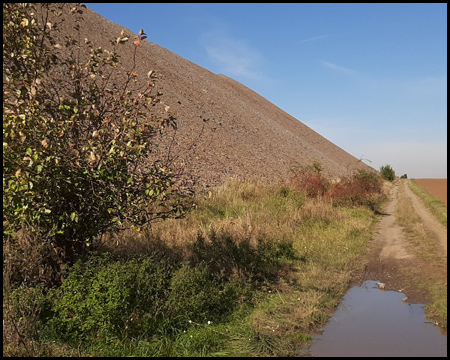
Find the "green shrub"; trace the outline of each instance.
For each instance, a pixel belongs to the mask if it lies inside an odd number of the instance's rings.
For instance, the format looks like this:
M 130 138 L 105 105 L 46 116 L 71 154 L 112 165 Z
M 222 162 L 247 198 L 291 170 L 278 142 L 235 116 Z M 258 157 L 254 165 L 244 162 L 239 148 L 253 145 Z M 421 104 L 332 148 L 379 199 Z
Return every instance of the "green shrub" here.
M 171 281 L 168 302 L 172 319 L 177 319 L 175 325 L 181 329 L 186 328 L 189 320 L 205 324 L 209 321 L 215 323 L 224 319 L 230 312 L 234 308 L 238 293 L 235 286 L 231 283 L 225 284 L 212 274 L 206 265 L 202 264 L 192 267 L 187 264 L 183 264 L 183 266 L 174 273 Z
M 82 343 L 87 344 L 96 340 L 144 338 L 155 336 L 173 335 L 189 328 L 189 320 L 205 323 L 209 321 L 216 323 L 224 320 L 235 308 L 242 293 L 242 285 L 237 282 L 226 282 L 221 278 L 213 275 L 203 263 L 191 268 L 187 263 L 172 264 L 165 258 L 158 255 L 133 257 L 127 260 L 118 260 L 109 255 L 91 257 L 87 262 L 79 260 L 72 268 L 68 277 L 61 287 L 51 291 L 52 312 L 46 321 L 48 330 L 47 334 L 50 338 L 63 340 L 73 345 Z
M 380 171 L 382 178 L 389 181 L 393 181 L 395 178 L 395 173 L 393 169 L 390 165 L 384 165 L 380 167 Z
M 70 4 L 36 4 L 8 3 L 3 5 L 3 214 L 4 235 L 12 236 L 25 225 L 55 247 L 63 260 L 71 263 L 79 254 L 83 254 L 98 236 L 130 224 L 141 226 L 155 219 L 181 216 L 190 206 L 190 191 L 177 178 L 175 172 L 163 159 L 170 161 L 164 154 L 155 155 L 155 140 L 168 129 L 176 127 L 175 119 L 168 111 L 169 107 L 160 103 L 160 95 L 155 86 L 155 74 L 149 69 L 137 69 L 136 54 L 141 41 L 146 37 L 142 30 L 134 44 L 127 43 L 128 37 L 123 31 L 111 49 L 96 48 L 87 40 L 79 43 L 76 25 L 74 35 L 59 43 L 56 34 L 58 26 L 49 22 L 48 13 L 63 10 L 76 22 L 84 10 L 78 5 L 68 12 Z M 133 64 L 119 76 L 119 49 L 132 55 Z M 148 79 L 137 84 L 137 71 L 148 74 Z
M 151 331 L 161 326 L 160 321 L 164 319 L 165 303 L 169 286 L 172 269 L 169 263 L 156 257 L 139 257 L 126 261 L 115 260 L 110 256 L 105 255 L 100 257 L 94 257 L 87 261 L 78 261 L 73 267 L 68 277 L 61 287 L 52 291 L 53 309 L 54 314 L 49 321 L 48 325 L 55 336 L 69 342 L 86 341 L 90 339 L 130 336 L 140 334 L 144 328 Z M 150 317 L 144 316 L 151 313 Z

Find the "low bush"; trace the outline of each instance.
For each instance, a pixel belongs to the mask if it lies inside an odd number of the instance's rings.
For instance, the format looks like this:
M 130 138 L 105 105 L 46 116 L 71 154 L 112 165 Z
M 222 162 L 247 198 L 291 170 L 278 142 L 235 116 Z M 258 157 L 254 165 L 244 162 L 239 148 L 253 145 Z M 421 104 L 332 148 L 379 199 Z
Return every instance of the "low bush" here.
M 315 161 L 312 165 L 308 166 L 300 167 L 299 169 L 295 170 L 290 182 L 290 186 L 297 191 L 301 192 L 306 193 L 307 196 L 312 197 L 322 196 L 326 192 L 330 185 L 329 180 L 321 173 L 322 169 L 320 164 Z
M 325 195 L 331 199 L 334 205 L 349 206 L 366 206 L 374 210 L 378 203 L 379 204 L 382 197 L 382 182 L 380 176 L 374 172 L 360 171 L 350 177 L 345 178 L 332 186 L 325 194 Z
M 176 326 L 180 329 L 186 329 L 190 321 L 202 323 L 212 322 L 216 323 L 224 320 L 235 306 L 240 291 L 234 282 L 224 282 L 223 280 L 211 273 L 210 269 L 204 264 L 202 264 L 192 267 L 185 263 L 173 274 L 171 281 L 167 301 L 168 310 L 174 326 Z
M 395 178 L 395 172 L 391 166 L 389 165 L 384 165 L 380 167 L 380 171 L 382 178 L 389 181 L 393 181 Z
M 237 305 L 245 287 L 241 282 L 231 280 L 226 281 L 212 272 L 203 262 L 190 266 L 187 262 L 177 263 L 158 255 L 133 256 L 129 259 L 115 259 L 110 255 L 104 254 L 85 261 L 80 260 L 72 268 L 70 274 L 60 288 L 51 291 L 52 310 L 48 319 L 44 319 L 48 330 L 47 337 L 56 340 L 61 340 L 73 345 L 89 344 L 96 340 L 146 338 L 156 336 L 171 336 L 188 329 L 191 320 L 197 322 L 221 322 L 232 312 Z
M 375 172 L 365 171 L 361 170 L 350 176 L 342 178 L 337 182 L 333 182 L 322 174 L 322 167 L 316 162 L 309 166 L 303 167 L 295 171 L 290 181 L 290 187 L 296 191 L 306 194 L 309 197 L 322 197 L 330 199 L 335 206 L 366 206 L 375 211 L 375 209 L 382 199 L 382 178 Z
M 163 320 L 166 292 L 170 282 L 171 266 L 164 260 L 149 256 L 132 259 L 127 261 L 114 259 L 108 255 L 93 257 L 87 261 L 79 260 L 72 268 L 70 274 L 61 287 L 52 291 L 53 313 L 47 324 L 52 336 L 70 343 L 84 342 L 98 338 L 112 338 L 136 335 L 142 331 L 144 327 L 150 330 L 159 326 L 159 322 Z M 152 314 L 151 320 L 145 316 L 147 312 Z

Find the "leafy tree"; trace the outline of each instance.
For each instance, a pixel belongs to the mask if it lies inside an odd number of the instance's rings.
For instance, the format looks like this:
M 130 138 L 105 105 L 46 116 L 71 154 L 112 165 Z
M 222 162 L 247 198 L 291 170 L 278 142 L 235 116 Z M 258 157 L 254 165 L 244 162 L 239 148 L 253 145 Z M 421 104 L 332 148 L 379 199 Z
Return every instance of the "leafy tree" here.
M 95 47 L 87 39 L 83 41 L 76 35 L 79 30 L 78 18 L 83 12 L 82 4 L 69 9 L 67 4 L 43 4 L 5 3 L 3 7 L 3 234 L 11 241 L 18 230 L 26 228 L 40 235 L 43 241 L 50 242 L 66 261 L 71 261 L 102 234 L 132 225 L 139 227 L 157 219 L 182 216 L 189 208 L 192 197 L 192 190 L 178 178 L 169 161 L 154 155 L 155 141 L 170 128 L 176 128 L 175 118 L 168 113 L 169 107 L 161 103 L 154 72 L 149 70 L 145 83 L 138 81 L 136 55 L 145 34 L 142 29 L 133 44 L 123 30 L 110 50 Z M 75 37 L 57 38 L 58 23 L 49 21 L 64 12 L 75 19 Z M 122 79 L 118 74 L 119 48 L 133 54 L 133 63 Z
M 390 165 L 384 165 L 380 167 L 380 171 L 382 178 L 389 181 L 393 181 L 395 178 L 395 173 L 393 169 Z

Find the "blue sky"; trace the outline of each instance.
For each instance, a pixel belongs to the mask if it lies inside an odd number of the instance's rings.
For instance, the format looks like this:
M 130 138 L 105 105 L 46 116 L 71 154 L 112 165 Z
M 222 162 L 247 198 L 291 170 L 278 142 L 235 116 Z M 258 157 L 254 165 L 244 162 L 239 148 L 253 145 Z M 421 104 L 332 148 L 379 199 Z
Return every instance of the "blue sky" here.
M 183 4 L 167 3 L 86 3 L 86 5 L 106 18 L 137 33 L 142 27 L 148 36 L 149 40 L 214 73 L 226 75 L 242 83 L 346 151 L 378 170 L 383 165 L 390 164 L 399 176 L 406 173 L 409 178 L 447 178 L 447 4 L 313 4 L 291 3 L 280 4 L 202 3 Z

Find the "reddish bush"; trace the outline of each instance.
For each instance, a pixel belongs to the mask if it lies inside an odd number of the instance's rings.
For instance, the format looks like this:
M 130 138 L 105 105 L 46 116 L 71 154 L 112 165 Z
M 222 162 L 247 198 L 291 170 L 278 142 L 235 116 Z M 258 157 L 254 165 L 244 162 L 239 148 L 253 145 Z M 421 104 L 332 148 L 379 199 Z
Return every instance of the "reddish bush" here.
M 376 203 L 378 197 L 380 197 L 382 193 L 381 180 L 379 176 L 375 173 L 361 171 L 350 177 L 343 179 L 327 190 L 325 196 L 330 197 L 334 204 L 339 205 L 355 206 L 356 205 L 367 205 L 371 207 Z
M 309 197 L 325 197 L 331 200 L 333 205 L 350 206 L 367 206 L 374 209 L 383 197 L 382 192 L 382 178 L 375 172 L 360 171 L 353 175 L 342 179 L 338 183 L 333 183 L 321 174 L 321 169 L 320 164 L 315 163 L 311 166 L 303 167 L 296 171 L 290 180 L 290 186 L 295 190 L 304 193 Z
M 323 196 L 327 190 L 330 184 L 328 179 L 321 175 L 319 171 L 314 171 L 308 168 L 297 171 L 291 179 L 291 185 L 295 190 L 306 193 L 307 196 L 312 197 Z

